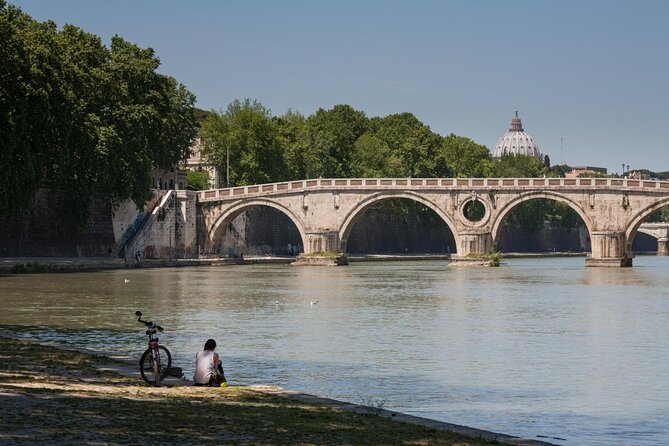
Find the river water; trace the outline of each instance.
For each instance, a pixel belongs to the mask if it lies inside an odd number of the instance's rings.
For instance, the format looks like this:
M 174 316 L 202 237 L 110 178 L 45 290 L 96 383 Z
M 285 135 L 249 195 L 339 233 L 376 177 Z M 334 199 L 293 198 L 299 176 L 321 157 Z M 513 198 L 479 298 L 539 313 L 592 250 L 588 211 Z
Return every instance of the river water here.
M 138 358 L 145 345 L 142 326 L 132 317 L 137 309 L 166 328 L 160 342 L 171 349 L 176 364 L 192 374 L 193 357 L 208 337 L 216 338 L 229 381 L 234 384 L 269 384 L 348 401 L 368 404 L 460 424 L 569 445 L 669 445 L 669 257 L 637 257 L 633 268 L 584 268 L 584 258 L 509 259 L 501 268 L 449 268 L 445 262 L 360 263 L 338 268 L 273 265 L 123 270 L 77 274 L 0 276 L 0 334 L 4 332 Z

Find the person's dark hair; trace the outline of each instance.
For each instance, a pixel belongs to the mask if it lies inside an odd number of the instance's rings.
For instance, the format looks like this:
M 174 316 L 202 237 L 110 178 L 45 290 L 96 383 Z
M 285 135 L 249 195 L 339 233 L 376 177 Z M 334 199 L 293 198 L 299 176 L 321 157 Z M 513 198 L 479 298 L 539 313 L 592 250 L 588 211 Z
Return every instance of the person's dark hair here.
M 216 343 L 214 339 L 208 339 L 205 344 L 204 346 L 204 350 L 214 350 L 216 347 Z

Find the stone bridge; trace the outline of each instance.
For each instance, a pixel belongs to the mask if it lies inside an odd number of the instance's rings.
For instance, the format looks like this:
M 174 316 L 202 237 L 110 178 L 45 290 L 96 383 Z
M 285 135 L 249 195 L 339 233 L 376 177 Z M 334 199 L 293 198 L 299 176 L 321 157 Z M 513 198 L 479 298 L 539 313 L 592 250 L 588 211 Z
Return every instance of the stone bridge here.
M 669 255 L 669 223 L 642 223 L 639 227 L 637 231 L 651 236 L 657 239 L 657 255 Z
M 268 206 L 282 212 L 294 223 L 302 238 L 305 254 L 346 252 L 347 240 L 357 220 L 370 207 L 385 199 L 400 198 L 416 201 L 431 209 L 441 217 L 453 233 L 457 246 L 456 257 L 465 258 L 490 252 L 496 245 L 504 219 L 517 206 L 532 199 L 549 199 L 563 203 L 571 208 L 581 217 L 589 232 L 592 250 L 586 261 L 587 266 L 632 266 L 631 246 L 635 235 L 643 221 L 650 213 L 669 204 L 669 181 L 655 181 L 609 178 L 458 178 L 452 179 L 382 178 L 378 179 L 314 179 L 201 191 L 197 193 L 199 245 L 199 253 L 217 253 L 224 233 L 234 218 L 251 207 Z M 467 218 L 465 211 L 473 203 L 480 203 L 482 218 L 475 220 Z

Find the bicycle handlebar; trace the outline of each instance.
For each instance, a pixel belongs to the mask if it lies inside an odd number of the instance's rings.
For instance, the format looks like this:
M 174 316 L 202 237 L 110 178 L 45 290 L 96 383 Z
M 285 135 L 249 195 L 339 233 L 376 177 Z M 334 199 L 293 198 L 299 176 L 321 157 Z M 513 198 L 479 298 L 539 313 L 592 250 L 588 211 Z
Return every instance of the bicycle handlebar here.
M 149 328 L 154 328 L 159 331 L 163 332 L 164 331 L 163 327 L 160 326 L 155 324 L 151 321 L 146 321 L 141 319 L 142 312 L 138 311 L 137 310 L 136 315 L 137 317 L 138 315 L 138 322 L 142 323 Z

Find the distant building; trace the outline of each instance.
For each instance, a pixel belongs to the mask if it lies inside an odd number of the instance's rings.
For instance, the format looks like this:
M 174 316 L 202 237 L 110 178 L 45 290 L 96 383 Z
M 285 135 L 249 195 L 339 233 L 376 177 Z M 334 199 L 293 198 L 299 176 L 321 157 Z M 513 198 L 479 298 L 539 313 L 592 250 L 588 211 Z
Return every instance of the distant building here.
M 607 175 L 607 170 L 606 168 L 587 166 L 574 166 L 570 172 L 565 173 L 565 178 L 576 178 L 589 175 L 598 174 Z
M 499 158 L 506 154 L 513 154 L 531 156 L 539 158 L 541 156 L 537 145 L 532 136 L 527 133 L 523 130 L 522 124 L 517 111 L 515 111 L 515 115 L 512 119 L 509 131 L 502 136 L 498 141 L 493 152 L 493 157 Z
M 167 170 L 155 168 L 151 170 L 151 184 L 152 188 L 166 190 L 174 189 L 181 190 L 186 189 L 187 185 L 187 173 L 184 169 L 174 166 Z
M 220 173 L 218 169 L 203 158 L 201 153 L 202 147 L 202 141 L 201 137 L 196 137 L 191 147 L 190 155 L 185 164 L 185 169 L 189 171 L 194 170 L 202 171 L 205 170 L 209 173 L 209 187 L 213 189 L 221 187 L 221 182 Z

